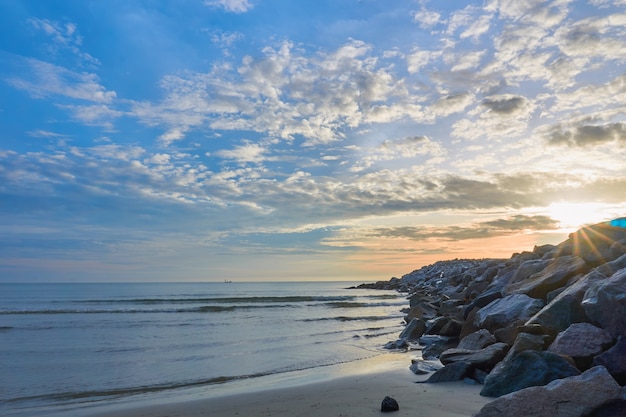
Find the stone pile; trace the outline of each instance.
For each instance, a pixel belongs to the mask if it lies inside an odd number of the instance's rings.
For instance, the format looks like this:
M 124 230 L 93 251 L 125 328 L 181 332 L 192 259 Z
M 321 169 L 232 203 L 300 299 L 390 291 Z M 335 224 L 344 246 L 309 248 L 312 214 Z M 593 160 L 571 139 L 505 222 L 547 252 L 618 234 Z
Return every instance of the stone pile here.
M 421 349 L 423 361 L 439 360 L 443 367 L 433 372 L 426 382 L 461 380 L 483 384 L 481 395 L 500 398 L 484 407 L 478 416 L 483 417 L 494 415 L 561 416 L 626 415 L 626 327 L 626 229 L 622 226 L 625 218 L 581 228 L 559 245 L 536 246 L 532 251 L 514 254 L 510 259 L 494 259 L 441 261 L 390 281 L 361 285 L 370 288 L 393 289 L 408 293 L 409 308 L 405 310 L 406 327 L 397 340 L 385 345 L 391 349 Z M 414 359 L 412 369 L 430 369 Z

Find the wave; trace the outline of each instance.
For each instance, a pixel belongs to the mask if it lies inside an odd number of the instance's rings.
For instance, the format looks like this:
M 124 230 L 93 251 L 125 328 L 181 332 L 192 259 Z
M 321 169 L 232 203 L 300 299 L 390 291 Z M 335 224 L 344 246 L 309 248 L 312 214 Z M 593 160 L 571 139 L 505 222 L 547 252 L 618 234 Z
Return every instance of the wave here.
M 336 316 L 332 317 L 311 318 L 303 319 L 299 320 L 305 322 L 328 321 L 340 321 L 344 322 L 353 321 L 379 321 L 388 320 L 394 317 L 386 316 Z
M 168 298 L 145 298 L 123 299 L 102 299 L 76 300 L 72 301 L 73 303 L 96 304 L 145 304 L 149 305 L 158 304 L 173 304 L 196 303 L 236 304 L 241 303 L 285 303 L 318 302 L 345 301 L 354 300 L 357 296 L 254 296 L 250 297 L 202 297 Z
M 0 315 L 45 315 L 68 314 L 142 314 L 165 313 L 213 313 L 228 312 L 238 310 L 267 309 L 270 308 L 281 308 L 292 307 L 288 305 L 252 306 L 248 305 L 220 306 L 209 306 L 201 306 L 186 308 L 172 308 L 150 309 L 123 308 L 101 309 L 36 309 L 10 310 L 0 311 Z

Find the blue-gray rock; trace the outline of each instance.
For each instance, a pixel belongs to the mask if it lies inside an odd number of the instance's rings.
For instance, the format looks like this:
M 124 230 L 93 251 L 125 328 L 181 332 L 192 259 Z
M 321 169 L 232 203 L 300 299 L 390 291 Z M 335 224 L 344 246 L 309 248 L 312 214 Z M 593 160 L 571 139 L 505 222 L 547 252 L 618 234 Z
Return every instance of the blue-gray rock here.
M 568 280 L 577 275 L 587 273 L 590 268 L 584 260 L 576 256 L 573 255 L 569 256 L 562 256 L 554 259 L 543 270 L 532 275 L 528 278 L 522 281 L 510 284 L 505 287 L 506 294 L 525 294 L 531 297 L 546 300 L 548 293 L 567 284 Z
M 475 324 L 480 328 L 486 329 L 493 333 L 497 329 L 524 322 L 539 311 L 544 305 L 543 301 L 532 298 L 524 294 L 514 294 L 495 300 L 479 310 L 476 314 L 474 320 Z
M 626 268 L 620 270 L 607 279 L 599 281 L 593 283 L 586 292 L 582 301 L 582 305 L 587 315 L 592 322 L 596 323 L 606 330 L 612 337 L 616 338 L 622 335 L 626 335 Z
M 601 365 L 606 367 L 609 372 L 616 380 L 622 386 L 626 385 L 626 336 L 620 336 L 616 344 L 606 351 L 594 358 L 592 364 L 594 366 Z
M 426 324 L 425 321 L 419 318 L 413 318 L 401 333 L 399 338 L 403 340 L 410 340 L 408 341 L 418 340 L 423 335 L 426 328 Z
M 447 365 L 457 362 L 463 362 L 468 363 L 477 368 L 489 371 L 499 362 L 504 358 L 509 348 L 509 346 L 504 343 L 495 343 L 479 350 L 474 350 L 454 348 L 444 351 L 439 358 L 442 364 Z
M 464 379 L 469 376 L 473 368 L 472 364 L 465 362 L 455 362 L 444 367 L 438 370 L 425 381 L 425 383 L 435 383 L 446 382 L 459 381 Z
M 556 380 L 544 387 L 530 387 L 501 397 L 485 405 L 475 417 L 492 417 L 513 416 L 536 417 L 582 417 L 590 415 L 595 410 L 607 404 L 623 399 L 623 391 L 604 367 L 599 366 L 591 369 L 580 375 Z
M 462 349 L 473 350 L 477 350 L 482 349 L 488 346 L 497 342 L 496 338 L 486 329 L 481 329 L 468 335 L 461 339 L 457 348 Z
M 490 397 L 497 397 L 529 387 L 536 386 L 542 386 L 547 384 L 554 380 L 580 374 L 579 370 L 564 358 L 551 352 L 526 350 L 521 352 L 506 359 L 496 366 L 487 377 L 483 388 L 479 395 Z
M 559 334 L 551 345 L 549 346 L 548 351 L 558 354 L 572 357 L 573 359 L 592 357 L 600 354 L 613 343 L 613 338 L 603 329 L 588 323 L 575 323 Z
M 588 322 L 589 320 L 582 305 L 583 298 L 586 292 L 593 283 L 600 280 L 605 280 L 607 277 L 597 269 L 592 271 L 561 291 L 558 295 L 537 313 L 526 322 L 526 325 L 539 325 L 554 335 L 567 329 L 571 324 L 579 322 Z

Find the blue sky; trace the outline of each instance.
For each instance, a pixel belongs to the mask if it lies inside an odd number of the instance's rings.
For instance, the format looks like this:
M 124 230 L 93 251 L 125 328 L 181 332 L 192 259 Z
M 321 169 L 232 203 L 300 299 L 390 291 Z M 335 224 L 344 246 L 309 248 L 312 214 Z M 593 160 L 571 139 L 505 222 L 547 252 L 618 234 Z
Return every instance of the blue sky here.
M 626 0 L 552 1 L 519 0 L 467 1 L 356 1 L 196 0 L 0 1 L 0 281 L 301 280 L 378 280 L 400 275 L 440 259 L 507 256 L 537 244 L 558 243 L 579 226 L 625 215 L 626 197 Z

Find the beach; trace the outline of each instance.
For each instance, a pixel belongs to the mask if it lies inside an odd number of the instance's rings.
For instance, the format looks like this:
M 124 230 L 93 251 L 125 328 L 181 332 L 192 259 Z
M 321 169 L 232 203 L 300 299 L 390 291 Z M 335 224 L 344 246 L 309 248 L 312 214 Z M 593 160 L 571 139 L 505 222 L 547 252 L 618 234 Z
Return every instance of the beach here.
M 310 384 L 297 379 L 292 386 L 283 385 L 279 388 L 255 389 L 248 387 L 248 391 L 242 390 L 217 397 L 198 399 L 156 401 L 138 407 L 132 404 L 120 405 L 108 410 L 91 413 L 87 417 L 191 417 L 210 416 L 215 417 L 238 416 L 335 416 L 339 417 L 391 415 L 397 417 L 405 416 L 420 417 L 470 417 L 492 399 L 479 396 L 480 386 L 459 382 L 432 384 L 415 383 L 428 377 L 415 375 L 409 369 L 410 361 L 416 352 L 385 354 L 372 358 L 334 366 L 321 378 L 318 374 Z M 399 412 L 381 413 L 381 402 L 386 395 L 396 399 L 399 404 Z

